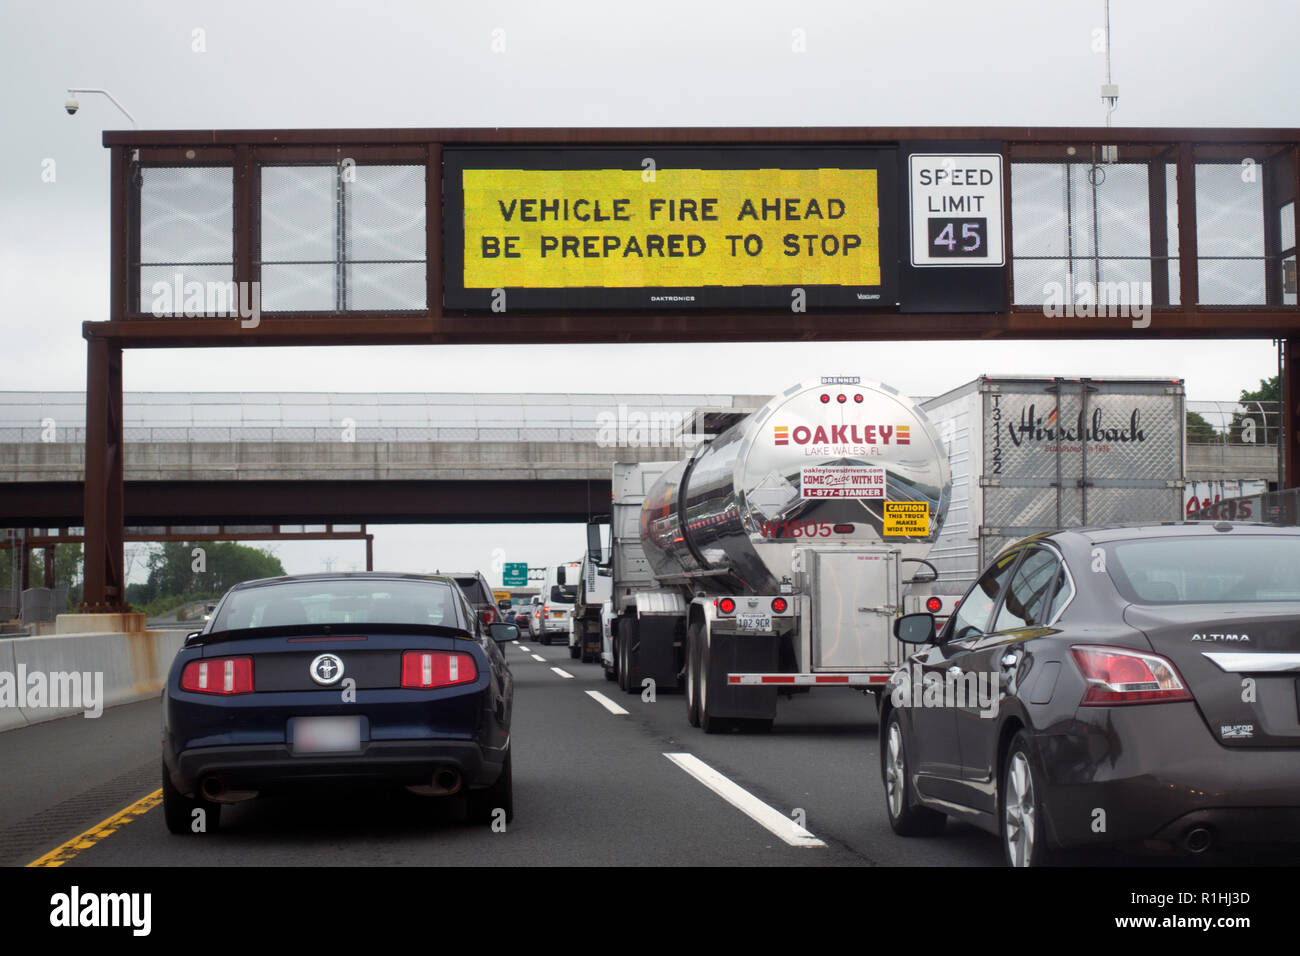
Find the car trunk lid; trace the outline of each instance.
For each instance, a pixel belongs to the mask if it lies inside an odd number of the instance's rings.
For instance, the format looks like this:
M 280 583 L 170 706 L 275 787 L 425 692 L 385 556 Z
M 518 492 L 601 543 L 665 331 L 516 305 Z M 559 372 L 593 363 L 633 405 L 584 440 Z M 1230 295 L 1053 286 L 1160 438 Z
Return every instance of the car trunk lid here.
M 1171 661 L 1185 680 L 1213 736 L 1226 747 L 1300 747 L 1300 617 L 1293 603 L 1276 606 L 1231 604 L 1129 605 L 1124 612 L 1125 621 L 1145 633 L 1154 651 Z

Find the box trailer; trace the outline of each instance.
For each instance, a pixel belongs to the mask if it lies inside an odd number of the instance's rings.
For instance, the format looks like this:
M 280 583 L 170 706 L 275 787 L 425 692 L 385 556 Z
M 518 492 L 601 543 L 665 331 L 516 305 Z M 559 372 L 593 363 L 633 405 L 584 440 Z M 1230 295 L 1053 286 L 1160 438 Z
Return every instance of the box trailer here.
M 946 612 L 1001 549 L 1020 538 L 1057 529 L 1128 522 L 1178 520 L 1184 515 L 1185 435 L 1185 382 L 1176 378 L 1108 378 L 985 376 L 921 403 L 946 445 L 953 489 L 946 522 L 928 558 L 940 571 L 933 591 L 944 598 Z

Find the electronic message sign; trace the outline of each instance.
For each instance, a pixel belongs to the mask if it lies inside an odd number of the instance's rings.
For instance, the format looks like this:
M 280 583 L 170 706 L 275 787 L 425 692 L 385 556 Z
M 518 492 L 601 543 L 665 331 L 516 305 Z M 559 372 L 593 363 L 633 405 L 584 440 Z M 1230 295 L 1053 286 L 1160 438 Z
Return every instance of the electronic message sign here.
M 448 149 L 444 151 L 445 257 L 445 308 L 503 312 L 521 309 L 654 309 L 746 307 L 793 309 L 894 307 L 897 303 L 897 162 L 893 149 L 769 148 L 645 149 L 535 150 Z

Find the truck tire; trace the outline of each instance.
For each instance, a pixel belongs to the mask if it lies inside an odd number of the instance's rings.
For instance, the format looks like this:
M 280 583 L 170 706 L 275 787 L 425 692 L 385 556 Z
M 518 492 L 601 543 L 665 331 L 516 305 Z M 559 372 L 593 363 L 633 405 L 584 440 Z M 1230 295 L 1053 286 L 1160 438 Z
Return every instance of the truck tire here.
M 698 697 L 699 687 L 698 655 L 700 642 L 700 630 L 699 623 L 688 626 L 687 636 L 686 698 L 688 722 L 692 727 L 700 727 L 700 714 Z
M 930 809 L 913 805 L 913 795 L 909 773 L 906 743 L 898 709 L 890 711 L 881 741 L 881 770 L 887 815 L 892 829 L 900 836 L 934 836 L 942 833 L 946 825 L 946 815 Z
M 220 827 L 221 805 L 204 800 L 187 798 L 173 786 L 164 760 L 162 764 L 162 782 L 164 817 L 167 828 L 170 833 L 178 835 L 193 835 L 194 809 L 203 809 L 205 816 L 205 832 L 212 833 Z
M 625 684 L 623 689 L 630 694 L 641 694 L 639 670 L 636 661 L 636 652 L 634 648 L 639 636 L 639 630 L 638 621 L 634 618 L 629 618 L 620 629 L 622 641 L 622 653 L 621 658 Z

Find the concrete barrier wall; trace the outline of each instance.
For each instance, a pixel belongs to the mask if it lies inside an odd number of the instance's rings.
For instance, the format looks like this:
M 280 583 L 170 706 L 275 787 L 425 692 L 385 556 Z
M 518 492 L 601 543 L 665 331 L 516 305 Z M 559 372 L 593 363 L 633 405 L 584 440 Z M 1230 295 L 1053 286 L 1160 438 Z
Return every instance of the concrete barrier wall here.
M 162 688 L 171 663 L 184 641 L 185 630 L 117 632 L 54 635 L 0 639 L 0 673 L 15 686 L 22 666 L 26 675 L 79 674 L 102 674 L 102 708 L 158 696 Z M 0 732 L 35 723 L 83 713 L 83 707 L 61 708 L 50 705 L 56 703 L 54 689 L 47 686 L 45 707 L 16 707 L 0 697 Z M 22 703 L 21 688 L 14 687 L 20 695 L 17 703 Z

